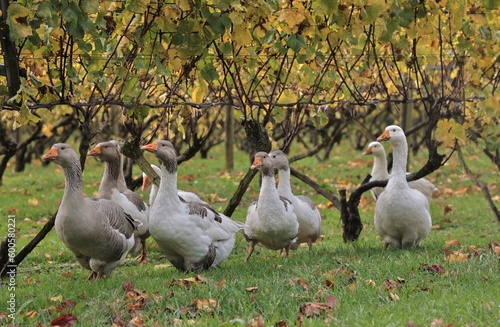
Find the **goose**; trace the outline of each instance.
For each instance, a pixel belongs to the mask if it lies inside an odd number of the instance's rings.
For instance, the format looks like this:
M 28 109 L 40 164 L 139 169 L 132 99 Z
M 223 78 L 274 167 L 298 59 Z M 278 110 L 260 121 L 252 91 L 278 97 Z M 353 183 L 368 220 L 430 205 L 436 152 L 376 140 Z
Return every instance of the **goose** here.
M 151 208 L 150 219 L 150 234 L 158 244 L 174 267 L 182 271 L 198 271 L 218 267 L 230 254 L 234 246 L 236 233 L 243 228 L 243 224 L 234 221 L 224 215 L 217 212 L 207 205 L 197 202 L 185 202 L 178 196 L 177 183 L 178 169 L 175 150 L 171 142 L 163 140 L 159 140 L 141 147 L 142 149 L 155 154 L 160 163 L 161 177 L 158 192 Z
M 261 185 L 258 200 L 251 203 L 247 211 L 244 233 L 245 238 L 249 243 L 248 253 L 245 262 L 248 262 L 254 250 L 255 245 L 260 243 L 265 247 L 272 250 L 285 250 L 288 257 L 290 245 L 296 241 L 298 234 L 299 226 L 292 202 L 287 198 L 280 196 L 276 187 L 272 160 L 267 152 L 256 152 L 251 169 L 259 169 L 261 176 Z
M 278 175 L 279 179 L 277 188 L 279 195 L 289 200 L 292 204 L 299 224 L 299 228 L 297 240 L 289 248 L 293 250 L 297 249 L 298 245 L 302 243 L 307 243 L 310 251 L 312 249 L 312 245 L 319 237 L 321 233 L 321 216 L 319 211 L 312 200 L 306 196 L 302 195 L 295 196 L 292 192 L 290 182 L 290 166 L 287 156 L 280 150 L 275 150 L 269 154 L 272 161 L 273 168 L 278 170 Z
M 89 156 L 94 156 L 105 162 L 105 168 L 98 192 L 97 197 L 107 199 L 117 204 L 136 221 L 140 222 L 140 227 L 138 227 L 135 233 L 136 243 L 135 247 L 130 251 L 134 253 L 138 251 L 139 247 L 143 248 L 140 255 L 136 259 L 139 263 L 143 263 L 147 262 L 147 257 L 146 240 L 149 236 L 149 224 L 148 220 L 149 214 L 149 206 L 144 202 L 140 196 L 127 187 L 123 173 L 122 156 L 120 151 L 120 147 L 117 141 L 113 140 L 99 143 L 86 154 Z
M 385 130 L 377 139 L 379 141 L 389 141 L 393 148 L 394 160 L 392 173 L 385 189 L 380 195 L 376 203 L 375 208 L 374 224 L 378 233 L 382 238 L 386 247 L 390 245 L 395 248 L 409 248 L 419 246 L 421 242 L 430 232 L 432 223 L 429 206 L 429 202 L 424 194 L 414 189 L 410 188 L 406 179 L 407 147 L 406 137 L 404 132 L 398 125 L 389 125 Z
M 119 206 L 111 201 L 105 199 L 84 197 L 83 192 L 82 171 L 78 156 L 68 144 L 58 143 L 53 145 L 49 151 L 42 156 L 42 160 L 47 160 L 59 165 L 63 168 L 65 176 L 65 187 L 63 197 L 55 219 L 55 230 L 60 239 L 75 256 L 78 263 L 84 268 L 93 271 L 88 279 L 98 279 L 111 273 L 118 265 L 122 263 L 129 251 L 134 245 L 134 231 L 136 227 L 134 220 Z
M 142 176 L 143 178 L 142 189 L 143 193 L 151 184 L 151 188 L 149 196 L 149 205 L 152 206 L 157 194 L 158 190 L 158 186 L 152 183 L 152 180 L 143 172 Z M 207 204 L 206 202 L 202 200 L 199 196 L 192 192 L 183 191 L 178 189 L 178 194 L 182 199 L 183 201 L 188 202 L 197 202 Z M 159 177 L 161 175 L 161 171 L 159 167 L 153 164 L 150 165 Z
M 389 179 L 390 175 L 387 169 L 387 160 L 385 151 L 383 145 L 379 142 L 375 141 L 370 143 L 367 148 L 363 153 L 363 155 L 367 155 L 372 154 L 374 158 L 373 164 L 371 172 L 371 177 L 370 181 L 379 180 L 385 180 Z M 417 190 L 424 194 L 427 198 L 430 204 L 434 192 L 438 191 L 434 184 L 425 178 L 419 179 L 408 183 L 409 187 Z M 379 187 L 375 187 L 370 190 L 375 201 L 384 189 L 385 188 Z

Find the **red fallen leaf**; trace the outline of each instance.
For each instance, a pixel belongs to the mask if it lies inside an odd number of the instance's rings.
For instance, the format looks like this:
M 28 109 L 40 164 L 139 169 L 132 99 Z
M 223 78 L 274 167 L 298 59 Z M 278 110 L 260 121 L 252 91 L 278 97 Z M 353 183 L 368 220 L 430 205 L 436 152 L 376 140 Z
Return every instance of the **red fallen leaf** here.
M 288 322 L 286 320 L 282 320 L 278 322 L 273 326 L 278 327 L 288 327 Z
M 74 301 L 70 300 L 66 300 L 62 302 L 61 303 L 61 304 L 54 309 L 58 312 L 61 312 L 69 308 L 73 308 L 76 304 Z
M 122 285 L 122 289 L 127 292 L 132 291 L 134 290 L 134 286 L 132 280 L 130 280 L 128 281 L 123 283 Z
M 387 280 L 384 280 L 383 285 L 384 285 L 386 289 L 391 290 L 397 289 L 402 287 L 403 286 L 399 283 L 389 279 L 385 279 Z
M 309 285 L 301 278 L 299 277 L 295 279 L 294 278 L 293 283 L 298 284 L 300 284 L 304 290 L 308 290 L 310 289 Z
M 336 304 L 338 303 L 338 299 L 333 296 L 328 296 L 327 298 L 327 302 L 325 303 L 313 302 L 305 302 L 300 305 L 300 313 L 302 314 L 307 318 L 308 318 L 312 316 L 317 316 L 321 314 L 321 312 L 325 311 L 329 309 L 333 309 Z
M 70 326 L 76 323 L 77 321 L 77 317 L 69 313 L 68 314 L 64 314 L 58 317 L 53 319 L 51 322 L 51 326 L 55 326 L 64 327 Z
M 433 273 L 444 274 L 444 270 L 442 266 L 438 264 L 434 264 L 430 265 L 426 264 L 421 264 L 421 266 L 424 271 L 428 271 Z

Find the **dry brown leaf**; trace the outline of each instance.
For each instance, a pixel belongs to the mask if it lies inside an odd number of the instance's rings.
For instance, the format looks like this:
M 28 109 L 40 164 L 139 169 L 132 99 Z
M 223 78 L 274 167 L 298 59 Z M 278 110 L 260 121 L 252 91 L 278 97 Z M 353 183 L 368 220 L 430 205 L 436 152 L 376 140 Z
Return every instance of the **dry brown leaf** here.
M 64 327 L 70 326 L 76 323 L 77 321 L 77 317 L 69 313 L 68 314 L 64 314 L 58 317 L 54 318 L 51 322 L 51 326 L 55 326 Z
M 217 300 L 213 299 L 205 298 L 201 298 L 199 299 L 195 299 L 194 302 L 196 309 L 200 311 L 211 312 L 212 312 L 217 308 L 218 304 Z
M 288 327 L 288 322 L 285 320 L 281 320 L 274 325 L 276 327 Z
M 254 292 L 258 290 L 258 287 L 249 287 L 244 289 L 248 292 Z
M 317 316 L 321 315 L 322 312 L 330 311 L 335 308 L 334 307 L 338 305 L 338 299 L 333 296 L 328 296 L 327 299 L 326 303 L 314 302 L 305 302 L 300 305 L 300 313 L 306 317 L 307 318 L 311 317 L 312 316 Z
M 442 274 L 445 272 L 442 266 L 438 264 L 434 264 L 430 265 L 426 264 L 421 264 L 421 268 L 425 271 L 428 271 L 433 273 Z
M 33 318 L 37 317 L 38 314 L 37 311 L 33 310 L 30 311 L 25 314 L 26 319 L 27 318 Z
M 260 316 L 253 320 L 253 321 L 251 325 L 253 327 L 265 327 L 265 325 L 264 320 L 262 316 Z
M 69 272 L 61 272 L 61 275 L 66 278 L 69 278 L 73 276 L 73 272 L 67 271 Z
M 453 214 L 453 210 L 451 206 L 452 205 L 446 205 L 444 208 L 444 214 L 449 215 Z
M 446 256 L 445 259 L 446 261 L 451 263 L 454 262 L 460 262 L 469 261 L 470 257 L 470 253 L 463 253 L 456 251 L 458 252 L 454 252 Z
M 122 289 L 127 292 L 135 290 L 134 289 L 134 285 L 132 281 L 133 280 L 129 280 L 129 281 L 123 283 L 122 285 Z
M 461 244 L 459 240 L 451 240 L 446 242 L 445 243 L 445 247 L 450 247 L 457 246 Z
M 48 301 L 55 302 L 60 302 L 62 299 L 62 294 L 59 294 L 59 295 L 52 297 L 47 298 L 50 300 Z
M 133 327 L 131 326 L 141 327 L 145 325 L 144 322 L 144 320 L 142 318 L 138 316 L 135 316 L 128 322 L 127 327 Z
M 296 278 L 292 281 L 292 284 L 298 284 L 305 290 L 309 290 L 310 288 L 309 286 L 302 278 L 298 277 Z
M 387 288 L 386 289 L 391 291 L 402 287 L 403 286 L 399 283 L 389 279 L 387 279 L 383 281 L 383 287 Z

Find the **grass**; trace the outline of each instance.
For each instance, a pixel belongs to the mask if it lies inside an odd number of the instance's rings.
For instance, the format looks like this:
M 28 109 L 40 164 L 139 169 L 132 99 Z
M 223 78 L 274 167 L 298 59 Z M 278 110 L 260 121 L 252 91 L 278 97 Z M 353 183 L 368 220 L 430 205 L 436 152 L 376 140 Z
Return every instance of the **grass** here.
M 108 278 L 92 282 L 86 280 L 89 273 L 78 266 L 72 256 L 52 231 L 26 259 L 19 268 L 16 278 L 16 319 L 19 326 L 50 325 L 52 319 L 70 312 L 76 318 L 78 326 L 116 325 L 147 326 L 181 325 L 232 326 L 287 326 L 333 326 L 495 326 L 500 323 L 500 301 L 499 254 L 489 247 L 490 243 L 500 241 L 500 228 L 482 195 L 465 176 L 453 158 L 447 165 L 429 177 L 442 191 L 431 205 L 434 229 L 421 248 L 414 250 L 384 250 L 373 226 L 373 201 L 368 193 L 364 195 L 360 207 L 364 228 L 359 241 L 354 244 L 343 244 L 338 210 L 329 207 L 327 201 L 296 179 L 292 180 L 296 193 L 308 194 L 317 204 L 323 216 L 323 239 L 315 244 L 311 254 L 304 246 L 293 252 L 289 258 L 280 258 L 277 252 L 258 247 L 248 263 L 244 265 L 247 244 L 240 232 L 232 255 L 220 268 L 199 274 L 179 272 L 169 265 L 152 239 L 148 239 L 149 263 L 140 266 L 131 257 Z M 62 170 L 54 164 L 44 168 L 38 160 L 23 173 L 14 173 L 11 165 L 0 190 L 1 216 L 15 215 L 17 232 L 16 247 L 18 251 L 36 234 L 55 211 L 62 196 L 64 181 Z M 223 148 L 215 148 L 206 160 L 196 158 L 179 166 L 179 188 L 197 193 L 221 212 L 249 166 L 248 155 L 237 153 L 234 172 L 224 171 Z M 335 194 L 339 188 L 354 188 L 370 170 L 370 160 L 345 144 L 334 151 L 329 162 L 318 163 L 313 157 L 297 162 L 292 165 Z M 469 157 L 468 162 L 490 185 L 492 194 L 499 194 L 498 173 L 483 157 Z M 103 165 L 89 157 L 84 177 L 86 195 L 95 195 L 102 173 Z M 259 182 L 255 179 L 232 218 L 244 222 L 248 204 L 258 196 Z M 0 287 L 0 325 L 11 323 L 7 315 L 7 280 Z M 415 168 L 424 163 L 425 157 L 412 158 Z M 0 234 L 3 240 L 7 229 L 2 222 Z M 154 158 L 148 154 L 147 158 L 153 162 Z

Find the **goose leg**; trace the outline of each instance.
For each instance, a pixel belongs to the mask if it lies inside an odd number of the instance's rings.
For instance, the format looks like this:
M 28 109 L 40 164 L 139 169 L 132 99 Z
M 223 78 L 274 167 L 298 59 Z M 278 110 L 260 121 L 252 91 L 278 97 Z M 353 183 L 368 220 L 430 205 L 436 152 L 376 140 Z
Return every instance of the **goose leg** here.
M 143 264 L 147 262 L 147 257 L 146 244 L 146 240 L 144 239 L 141 240 L 142 251 L 140 255 L 134 260 L 138 261 L 141 264 Z
M 92 271 L 92 272 L 87 279 L 88 280 L 96 280 L 97 278 L 97 273 L 94 271 Z
M 248 253 L 246 258 L 244 262 L 247 263 L 254 250 L 254 242 L 250 241 L 252 242 L 249 242 L 249 244 Z

